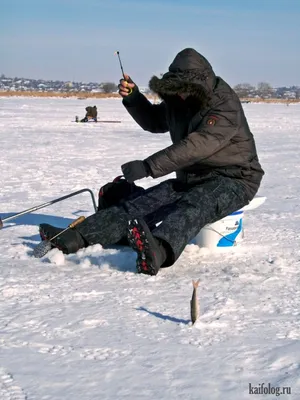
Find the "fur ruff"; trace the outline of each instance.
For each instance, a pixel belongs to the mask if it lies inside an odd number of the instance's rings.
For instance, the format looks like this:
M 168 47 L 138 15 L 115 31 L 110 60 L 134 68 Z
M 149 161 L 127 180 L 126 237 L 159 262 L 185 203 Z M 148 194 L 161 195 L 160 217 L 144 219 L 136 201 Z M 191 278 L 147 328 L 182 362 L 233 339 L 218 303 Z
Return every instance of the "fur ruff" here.
M 167 73 L 160 79 L 156 76 L 152 77 L 149 82 L 149 87 L 152 92 L 156 93 L 159 97 L 163 99 L 169 96 L 175 96 L 179 94 L 187 94 L 192 97 L 199 100 L 203 105 L 207 103 L 210 99 L 209 92 L 205 88 L 206 81 L 207 77 L 206 75 L 193 72 L 192 74 L 186 72 L 175 74 L 177 73 Z

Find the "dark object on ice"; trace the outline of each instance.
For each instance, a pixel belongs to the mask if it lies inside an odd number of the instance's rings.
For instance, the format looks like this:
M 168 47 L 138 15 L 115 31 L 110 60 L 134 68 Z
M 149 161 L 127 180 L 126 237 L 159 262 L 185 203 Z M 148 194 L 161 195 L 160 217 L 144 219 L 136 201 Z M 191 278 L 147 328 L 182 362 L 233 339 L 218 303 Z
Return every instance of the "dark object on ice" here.
M 81 122 L 97 122 L 97 108 L 96 106 L 90 107 L 92 106 L 87 106 L 85 110 L 86 110 L 86 114 L 84 118 L 79 121 Z
M 173 265 L 180 256 L 186 246 L 199 232 L 204 226 L 219 220 L 242 208 L 252 200 L 257 192 L 264 174 L 258 158 L 254 139 L 249 127 L 239 98 L 229 85 L 214 73 L 212 67 L 206 58 L 190 47 L 177 54 L 166 73 L 160 78 L 153 76 L 149 83 L 149 88 L 161 98 L 161 104 L 152 104 L 140 91 L 128 75 L 120 80 L 119 91 L 128 112 L 145 131 L 156 133 L 170 132 L 172 144 L 150 155 L 145 160 L 133 160 L 125 163 L 121 167 L 125 180 L 132 181 L 149 176 L 155 179 L 175 173 L 176 179 L 168 179 L 135 195 L 129 197 L 114 205 L 99 210 L 74 229 L 81 235 L 84 246 L 99 244 L 109 246 L 117 243 L 123 238 L 127 236 L 132 247 L 137 253 L 137 272 L 156 274 L 160 268 Z M 69 239 L 66 232 L 59 236 L 65 243 L 67 248 Z M 144 259 L 148 260 L 144 269 L 142 263 Z M 137 231 L 133 238 L 132 231 L 135 227 Z M 133 89 L 130 94 L 127 89 L 128 85 Z M 132 221 L 139 221 L 132 227 Z M 146 168 L 136 168 L 142 165 Z M 165 252 L 166 257 L 160 256 Z M 158 250 L 162 246 L 164 251 Z
M 80 121 L 78 116 L 75 116 L 75 121 L 76 123 L 81 122 L 89 122 L 106 123 L 121 123 L 121 121 L 119 120 L 98 120 L 96 116 L 96 121 L 94 118 L 90 117 L 86 117 L 81 120 Z
M 121 121 L 119 120 L 97 120 L 97 124 L 104 123 L 121 123 Z M 78 123 L 82 122 L 82 121 L 76 120 L 76 116 L 75 118 L 75 122 L 79 122 Z M 84 121 L 84 122 L 88 122 L 87 121 Z M 92 121 L 88 121 L 89 122 L 90 122 Z
M 99 120 L 96 122 L 101 123 L 121 123 L 121 121 L 119 120 Z

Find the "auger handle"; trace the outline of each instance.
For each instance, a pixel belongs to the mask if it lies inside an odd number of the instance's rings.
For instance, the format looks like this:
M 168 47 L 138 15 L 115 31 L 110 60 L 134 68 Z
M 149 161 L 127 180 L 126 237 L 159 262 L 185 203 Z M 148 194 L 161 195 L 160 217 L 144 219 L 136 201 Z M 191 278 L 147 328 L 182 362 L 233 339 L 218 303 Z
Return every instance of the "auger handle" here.
M 85 217 L 83 216 L 81 216 L 78 218 L 73 222 L 69 225 L 69 228 L 73 228 L 84 221 L 85 219 Z
M 85 217 L 83 216 L 81 216 L 78 218 L 66 227 L 65 229 L 58 233 L 56 235 L 49 239 L 49 242 L 54 239 L 56 238 L 66 231 L 72 228 L 73 228 L 84 221 L 85 219 Z

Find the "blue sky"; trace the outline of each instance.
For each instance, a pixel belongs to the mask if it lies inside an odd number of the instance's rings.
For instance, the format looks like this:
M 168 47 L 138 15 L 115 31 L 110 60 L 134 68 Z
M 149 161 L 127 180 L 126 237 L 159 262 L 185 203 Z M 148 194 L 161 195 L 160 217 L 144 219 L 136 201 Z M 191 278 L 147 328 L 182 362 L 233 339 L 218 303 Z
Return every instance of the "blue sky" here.
M 165 72 L 177 52 L 186 47 L 193 47 L 210 61 L 216 73 L 232 85 L 242 82 L 256 84 L 261 81 L 270 82 L 273 86 L 300 84 L 300 0 L 119 0 L 11 0 L 0 3 L 0 72 L 8 76 L 83 81 L 118 81 L 121 76 L 118 60 L 114 53 L 118 49 L 123 63 L 125 72 L 129 73 L 137 84 L 146 85 L 152 75 Z

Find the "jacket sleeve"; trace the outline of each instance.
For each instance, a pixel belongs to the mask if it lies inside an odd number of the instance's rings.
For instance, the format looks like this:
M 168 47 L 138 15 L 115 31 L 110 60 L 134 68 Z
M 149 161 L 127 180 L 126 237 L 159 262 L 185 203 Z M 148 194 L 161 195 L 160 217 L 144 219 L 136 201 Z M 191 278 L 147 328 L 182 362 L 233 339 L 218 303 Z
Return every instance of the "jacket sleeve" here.
M 184 139 L 152 155 L 145 160 L 149 165 L 152 177 L 157 178 L 188 167 L 196 163 L 200 164 L 226 146 L 237 132 L 237 111 L 219 111 L 210 110 L 202 120 L 198 127 Z
M 163 102 L 159 104 L 152 104 L 143 94 L 136 90 L 129 96 L 123 99 L 123 104 L 126 108 L 129 113 L 133 118 L 140 126 L 143 129 L 152 133 L 164 133 L 169 131 L 169 126 L 167 120 L 167 113 L 166 104 Z

